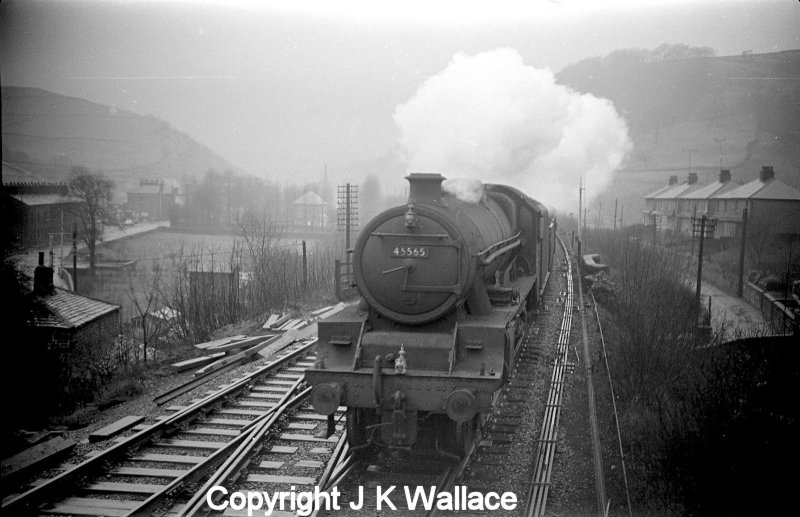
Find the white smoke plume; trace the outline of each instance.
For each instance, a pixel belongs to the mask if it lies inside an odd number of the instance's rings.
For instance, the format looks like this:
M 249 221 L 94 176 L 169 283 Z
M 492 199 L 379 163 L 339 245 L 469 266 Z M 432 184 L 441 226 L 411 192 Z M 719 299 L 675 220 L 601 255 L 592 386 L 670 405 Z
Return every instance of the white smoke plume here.
M 515 49 L 499 49 L 471 56 L 457 53 L 442 72 L 428 79 L 408 102 L 395 108 L 394 119 L 402 133 L 400 141 L 408 154 L 410 171 L 436 171 L 451 179 L 456 178 L 513 185 L 534 198 L 563 212 L 577 210 L 580 176 L 585 175 L 588 196 L 596 195 L 608 185 L 613 173 L 631 147 L 626 125 L 609 100 L 575 92 L 557 83 L 551 70 L 526 66 Z M 456 192 L 470 189 L 456 188 Z
M 480 202 L 484 192 L 484 186 L 481 180 L 461 177 L 453 177 L 445 180 L 442 184 L 442 189 L 446 192 L 455 196 L 462 200 L 474 203 Z

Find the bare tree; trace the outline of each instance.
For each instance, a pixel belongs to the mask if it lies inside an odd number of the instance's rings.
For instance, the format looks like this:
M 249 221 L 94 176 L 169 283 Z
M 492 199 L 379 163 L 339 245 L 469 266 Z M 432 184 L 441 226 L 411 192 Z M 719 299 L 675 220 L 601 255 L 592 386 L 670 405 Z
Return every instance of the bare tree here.
M 148 345 L 152 348 L 151 343 L 158 338 L 162 331 L 166 329 L 166 325 L 169 319 L 168 307 L 163 307 L 168 311 L 163 311 L 159 301 L 164 298 L 161 291 L 162 283 L 162 277 L 161 268 L 154 268 L 152 276 L 145 285 L 141 280 L 135 283 L 133 277 L 129 275 L 129 288 L 127 294 L 133 305 L 138 315 L 136 321 L 141 331 L 141 340 L 143 351 L 144 362 L 147 362 Z M 144 284 L 144 289 L 138 288 Z
M 70 195 L 82 201 L 80 208 L 76 210 L 75 214 L 81 221 L 83 228 L 83 237 L 88 247 L 91 275 L 95 274 L 96 254 L 96 243 L 102 240 L 102 230 L 101 221 L 110 200 L 113 182 L 103 176 L 102 172 L 92 173 L 88 168 L 81 166 L 71 168 L 71 174 L 68 185 Z

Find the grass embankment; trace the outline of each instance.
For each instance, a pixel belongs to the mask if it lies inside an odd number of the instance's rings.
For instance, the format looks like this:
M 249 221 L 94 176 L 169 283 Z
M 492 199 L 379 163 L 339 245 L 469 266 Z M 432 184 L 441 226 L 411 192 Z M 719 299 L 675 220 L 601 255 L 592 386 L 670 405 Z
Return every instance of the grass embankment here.
M 601 311 L 620 420 L 635 512 L 701 515 L 761 514 L 788 499 L 789 480 L 779 467 L 788 456 L 792 465 L 798 457 L 793 439 L 798 431 L 798 406 L 789 399 L 800 378 L 796 350 L 764 339 L 719 345 L 699 331 L 696 324 L 701 315 L 694 302 L 693 286 L 683 284 L 682 263 L 673 255 L 640 243 L 621 232 L 598 232 L 589 236 L 589 248 L 600 252 L 612 271 L 594 280 L 592 288 Z

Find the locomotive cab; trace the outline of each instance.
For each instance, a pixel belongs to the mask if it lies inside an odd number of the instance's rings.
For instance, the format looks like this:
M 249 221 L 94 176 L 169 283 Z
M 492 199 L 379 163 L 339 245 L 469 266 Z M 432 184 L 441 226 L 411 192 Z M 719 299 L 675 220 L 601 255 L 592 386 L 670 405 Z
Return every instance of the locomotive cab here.
M 544 232 L 551 231 L 544 208 L 511 187 L 487 185 L 478 204 L 442 192 L 443 177 L 437 174 L 412 174 L 407 178 L 411 186 L 408 204 L 384 211 L 364 227 L 353 250 L 356 283 L 364 302 L 318 324 L 318 359 L 314 367 L 306 371 L 306 380 L 313 386 L 312 405 L 321 414 L 332 415 L 341 404 L 348 408 L 347 420 L 348 438 L 353 446 L 371 442 L 399 448 L 421 443 L 460 454 L 466 450 L 482 416 L 490 411 L 494 395 L 511 373 L 513 355 L 529 310 L 536 305 L 545 269 L 549 270 L 549 256 L 545 264 Z

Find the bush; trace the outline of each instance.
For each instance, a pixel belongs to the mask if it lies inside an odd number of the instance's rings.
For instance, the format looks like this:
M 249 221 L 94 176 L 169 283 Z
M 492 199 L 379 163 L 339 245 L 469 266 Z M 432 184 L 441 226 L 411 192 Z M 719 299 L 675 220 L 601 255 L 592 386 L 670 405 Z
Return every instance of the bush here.
M 679 256 L 644 244 L 621 233 L 597 232 L 590 235 L 592 245 L 602 252 L 611 268 L 611 274 L 594 280 L 597 301 L 609 312 L 603 323 L 620 415 L 620 424 L 630 463 L 631 478 L 641 481 L 634 493 L 654 495 L 675 513 L 699 515 L 763 514 L 791 494 L 790 481 L 774 462 L 796 465 L 798 449 L 794 443 L 800 421 L 797 405 L 792 396 L 800 378 L 796 347 L 747 341 L 720 345 L 703 340 L 696 327 L 701 314 Z M 743 499 L 729 494 L 752 494 Z

